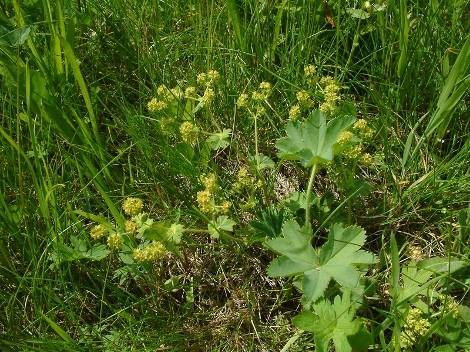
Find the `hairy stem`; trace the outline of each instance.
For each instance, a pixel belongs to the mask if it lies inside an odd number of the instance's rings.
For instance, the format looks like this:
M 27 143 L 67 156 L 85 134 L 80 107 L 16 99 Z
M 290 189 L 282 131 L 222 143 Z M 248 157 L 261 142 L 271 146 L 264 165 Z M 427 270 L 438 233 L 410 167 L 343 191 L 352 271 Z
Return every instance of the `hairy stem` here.
M 312 167 L 308 184 L 307 188 L 306 201 L 306 209 L 305 224 L 306 226 L 310 224 L 311 210 L 311 199 L 312 195 L 313 185 L 317 170 L 317 163 L 314 163 Z

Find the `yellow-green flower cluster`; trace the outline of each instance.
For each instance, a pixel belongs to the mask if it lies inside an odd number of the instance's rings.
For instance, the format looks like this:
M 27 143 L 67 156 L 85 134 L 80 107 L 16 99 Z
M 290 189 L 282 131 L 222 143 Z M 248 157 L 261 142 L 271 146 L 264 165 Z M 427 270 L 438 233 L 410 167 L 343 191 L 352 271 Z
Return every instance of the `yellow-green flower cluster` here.
M 156 92 L 157 97 L 153 97 L 147 104 L 147 108 L 149 112 L 160 112 L 164 110 L 168 107 L 168 104 L 172 102 L 176 99 L 182 99 L 183 95 L 181 88 L 177 87 L 170 89 L 164 85 L 160 85 L 157 89 Z
M 367 153 L 363 153 L 359 160 L 360 163 L 366 166 L 373 164 L 374 160 L 373 156 L 371 154 Z
M 329 76 L 326 76 L 321 79 L 320 83 L 323 87 L 324 99 L 323 103 L 320 106 L 320 111 L 326 114 L 331 114 L 336 110 L 338 101 L 340 100 L 339 91 L 340 91 L 340 87 L 336 80 Z
M 130 216 L 134 216 L 138 214 L 142 211 L 143 205 L 142 199 L 129 197 L 124 202 L 122 207 L 125 213 L 126 214 Z
M 299 104 L 304 107 L 310 107 L 312 104 L 312 100 L 309 93 L 307 91 L 303 90 L 300 91 L 296 93 L 296 98 Z
M 148 102 L 147 107 L 148 111 L 151 112 L 158 112 L 162 111 L 167 108 L 167 103 L 164 101 L 158 100 L 157 98 L 153 98 Z
M 197 192 L 197 201 L 200 208 L 202 212 L 210 214 L 221 213 L 225 214 L 229 212 L 231 206 L 231 202 L 225 201 L 220 205 L 217 205 L 215 199 L 215 194 L 218 188 L 216 175 L 213 173 L 209 174 L 209 175 L 201 177 L 201 180 L 205 188 L 201 191 Z
M 316 84 L 317 80 L 316 74 L 317 70 L 315 65 L 311 64 L 304 67 L 304 77 L 306 81 L 309 85 L 313 86 Z
M 371 139 L 374 133 L 374 130 L 368 126 L 367 121 L 364 119 L 359 119 L 353 124 L 353 129 L 357 131 L 360 136 L 365 139 Z
M 227 201 L 224 201 L 221 205 L 219 211 L 220 209 L 220 212 L 224 214 L 228 214 L 232 205 L 231 202 Z
M 210 70 L 206 73 L 202 73 L 198 74 L 197 79 L 198 86 L 199 85 L 205 87 L 210 87 L 216 85 L 220 79 L 220 75 L 218 71 L 214 70 Z
M 264 81 L 260 83 L 259 88 L 259 89 L 252 92 L 252 99 L 255 103 L 259 103 L 265 100 L 270 96 L 272 91 L 272 87 L 271 83 Z
M 109 235 L 107 241 L 108 247 L 114 250 L 118 250 L 121 249 L 123 242 L 123 241 L 121 237 L 118 233 L 114 232 Z
M 138 262 L 153 261 L 157 260 L 161 258 L 165 255 L 166 251 L 165 247 L 161 242 L 157 241 L 153 241 L 153 242 L 142 248 L 136 248 L 133 252 L 133 256 L 134 260 Z
M 240 108 L 246 108 L 248 106 L 249 102 L 249 96 L 247 94 L 243 93 L 241 93 L 237 101 L 237 106 Z
M 445 314 L 450 313 L 455 319 L 459 314 L 458 304 L 454 299 L 454 298 L 448 295 L 443 294 L 439 294 L 438 299 L 439 297 L 440 305 L 439 310 Z
M 215 174 L 214 173 L 210 173 L 210 174 L 206 176 L 201 178 L 202 183 L 204 184 L 205 190 L 209 192 L 209 193 L 213 193 L 216 191 L 217 187 L 217 178 Z
M 197 201 L 202 212 L 206 213 L 210 213 L 213 211 L 214 207 L 213 202 L 214 204 L 213 197 L 213 196 L 210 191 L 204 190 L 202 191 L 197 192 Z
M 353 136 L 352 132 L 348 131 L 342 131 L 338 137 L 337 142 L 337 143 L 341 145 L 345 145 L 346 144 L 352 140 Z
M 301 109 L 299 105 L 297 104 L 296 104 L 292 106 L 291 107 L 289 111 L 289 120 L 293 121 L 297 121 L 301 114 Z
M 137 232 L 138 228 L 138 226 L 136 222 L 132 220 L 126 220 L 125 225 L 125 229 L 126 233 L 128 233 L 133 234 Z
M 416 262 L 420 261 L 424 259 L 423 250 L 421 246 L 414 245 L 410 245 L 407 249 L 408 255 L 410 259 Z
M 192 86 L 190 86 L 185 89 L 184 94 L 186 98 L 196 98 L 197 96 L 197 92 L 196 87 Z
M 255 181 L 255 180 L 250 174 L 247 168 L 245 167 L 241 167 L 238 172 L 237 175 L 237 179 L 232 188 L 231 192 L 236 194 L 241 192 L 246 188 L 252 185 Z
M 262 187 L 262 181 L 260 180 L 256 181 L 256 178 L 252 175 L 250 173 L 246 167 L 240 167 L 235 181 L 230 191 L 231 194 L 237 197 L 237 204 L 240 210 L 245 211 L 250 211 L 254 209 L 258 204 L 257 196 L 256 195 L 256 191 Z
M 107 230 L 102 224 L 98 224 L 98 225 L 93 226 L 90 231 L 90 236 L 93 238 L 91 239 L 97 240 L 106 235 L 107 231 Z
M 213 88 L 207 87 L 204 92 L 203 96 L 201 98 L 201 102 L 205 104 L 203 105 L 208 105 L 212 103 L 214 99 L 215 95 Z
M 268 97 L 271 92 L 272 86 L 272 84 L 270 82 L 264 81 L 260 83 L 259 87 L 262 92 Z
M 107 243 L 110 248 L 114 250 L 117 250 L 121 248 L 123 243 L 120 234 L 119 234 L 113 230 L 108 230 L 104 225 L 100 224 L 93 226 L 90 232 L 92 239 L 97 240 L 98 240 L 106 235 L 108 235 L 107 239 Z
M 196 142 L 199 132 L 199 128 L 195 125 L 188 121 L 184 121 L 180 126 L 180 131 L 182 139 L 184 142 L 192 144 Z
M 258 103 L 262 102 L 265 98 L 265 96 L 262 92 L 258 91 L 253 91 L 251 97 L 254 102 Z
M 374 160 L 373 156 L 363 150 L 363 144 L 348 144 L 342 152 L 342 156 L 346 159 L 353 161 L 356 161 L 366 166 L 373 164 Z M 352 133 L 347 131 L 342 133 L 341 133 L 338 139 L 338 143 L 344 145 L 352 138 Z
M 422 317 L 422 311 L 416 308 L 412 308 L 408 314 L 400 336 L 400 344 L 402 348 L 407 349 L 411 347 L 416 341 L 419 336 L 423 336 L 427 332 L 431 325 L 429 321 Z
M 244 108 L 248 110 L 253 116 L 260 116 L 266 113 L 263 103 L 268 99 L 272 92 L 272 83 L 264 81 L 260 83 L 259 88 L 251 92 L 251 95 L 244 93 L 240 94 L 238 98 L 236 103 L 239 108 Z
M 199 191 L 197 194 L 197 201 L 202 212 L 207 213 L 213 213 L 215 210 L 215 205 L 214 194 L 216 190 L 217 186 L 217 180 L 215 174 L 212 173 L 204 177 L 201 177 L 201 180 L 205 187 L 204 191 Z

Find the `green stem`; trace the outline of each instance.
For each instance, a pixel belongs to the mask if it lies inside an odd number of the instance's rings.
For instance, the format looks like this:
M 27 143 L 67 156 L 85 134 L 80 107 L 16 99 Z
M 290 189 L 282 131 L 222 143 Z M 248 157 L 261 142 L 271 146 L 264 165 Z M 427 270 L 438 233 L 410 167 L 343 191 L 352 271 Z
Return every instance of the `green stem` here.
M 259 170 L 259 157 L 258 140 L 258 133 L 257 120 L 257 116 L 258 115 L 254 114 L 254 121 L 255 127 L 254 125 L 255 131 L 255 154 L 257 170 Z
M 208 232 L 208 230 L 206 229 L 200 229 L 188 228 L 183 230 L 184 233 L 196 233 L 207 234 Z
M 317 163 L 314 163 L 312 167 L 308 184 L 307 188 L 306 201 L 306 207 L 305 226 L 310 225 L 311 209 L 311 200 L 313 185 L 317 170 Z

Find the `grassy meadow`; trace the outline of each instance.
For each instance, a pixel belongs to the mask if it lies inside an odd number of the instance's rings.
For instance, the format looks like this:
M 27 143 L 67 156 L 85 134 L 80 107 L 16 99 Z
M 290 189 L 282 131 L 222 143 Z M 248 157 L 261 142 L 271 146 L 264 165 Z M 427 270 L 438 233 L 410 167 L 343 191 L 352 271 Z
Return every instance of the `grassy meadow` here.
M 470 0 L 381 0 L 373 1 L 281 0 L 0 0 L 0 351 L 433 351 L 437 352 L 470 351 Z

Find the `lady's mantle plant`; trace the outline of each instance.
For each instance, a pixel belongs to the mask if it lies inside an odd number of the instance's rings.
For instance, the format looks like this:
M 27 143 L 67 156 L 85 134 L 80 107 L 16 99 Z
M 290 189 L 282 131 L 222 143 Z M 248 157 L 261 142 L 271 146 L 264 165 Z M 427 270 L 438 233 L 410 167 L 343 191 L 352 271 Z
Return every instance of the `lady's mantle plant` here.
M 354 318 L 355 310 L 350 303 L 351 292 L 356 297 L 361 297 L 364 289 L 360 267 L 366 267 L 377 261 L 373 254 L 361 249 L 366 239 L 364 230 L 357 226 L 345 226 L 340 223 L 333 224 L 329 230 L 327 242 L 319 248 L 313 248 L 312 243 L 313 237 L 310 214 L 315 176 L 319 169 L 334 158 L 335 154 L 341 151 L 345 135 L 353 135 L 348 129 L 355 123 L 354 116 L 338 116 L 327 123 L 324 114 L 318 110 L 314 110 L 304 122 L 289 122 L 286 128 L 287 136 L 278 140 L 277 145 L 280 159 L 300 161 L 303 167 L 311 169 L 306 192 L 306 207 L 305 222 L 302 227 L 294 220 L 288 220 L 283 224 L 281 237 L 266 240 L 267 247 L 281 255 L 272 261 L 268 269 L 268 276 L 279 277 L 293 276 L 297 287 L 303 292 L 302 303 L 307 310 L 295 319 L 294 323 L 303 330 L 314 332 L 318 351 L 326 351 L 330 340 L 334 343 L 337 351 L 351 351 L 352 348 L 346 337 L 356 334 L 360 329 L 360 321 Z M 337 296 L 332 304 L 325 295 L 325 291 L 332 280 L 339 284 L 343 292 L 343 297 Z

